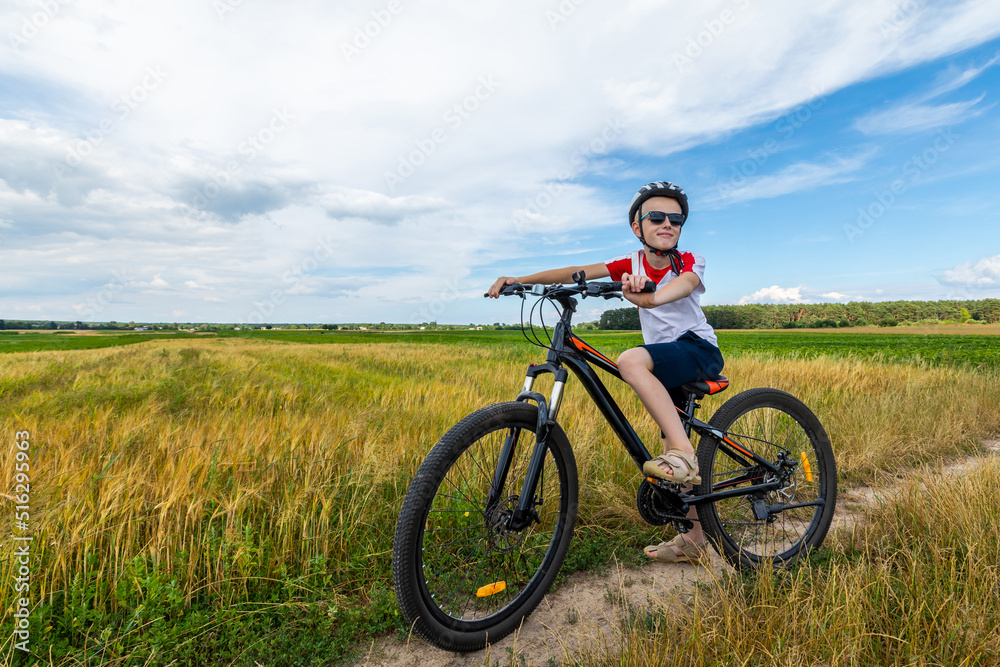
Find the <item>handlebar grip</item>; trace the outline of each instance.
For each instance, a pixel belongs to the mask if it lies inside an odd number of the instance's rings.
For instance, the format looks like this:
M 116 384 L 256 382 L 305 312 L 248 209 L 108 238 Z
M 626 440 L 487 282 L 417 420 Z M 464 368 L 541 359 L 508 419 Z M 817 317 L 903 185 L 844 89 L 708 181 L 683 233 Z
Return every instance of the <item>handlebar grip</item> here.
M 657 286 L 651 279 L 644 284 L 643 289 L 639 292 L 656 292 Z M 609 285 L 608 291 L 613 291 L 618 292 L 622 291 L 622 281 L 612 281 Z

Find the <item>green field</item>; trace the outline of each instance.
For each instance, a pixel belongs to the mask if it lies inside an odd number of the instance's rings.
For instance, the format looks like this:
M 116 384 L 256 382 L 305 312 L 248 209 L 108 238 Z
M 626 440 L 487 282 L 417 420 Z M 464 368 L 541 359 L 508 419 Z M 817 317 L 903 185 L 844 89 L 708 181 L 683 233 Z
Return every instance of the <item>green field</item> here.
M 770 354 L 780 358 L 797 358 L 808 359 L 823 356 L 967 367 L 982 370 L 1000 368 L 1000 336 L 968 334 L 937 334 L 822 332 L 718 331 L 719 342 L 724 355 L 738 355 L 749 352 Z M 0 332 L 0 353 L 57 350 L 90 349 L 147 343 L 155 341 L 213 337 L 279 341 L 297 344 L 365 344 L 408 343 L 486 346 L 505 346 L 520 350 L 532 346 L 519 331 L 424 331 L 402 332 L 326 331 L 278 331 L 257 330 L 201 335 L 183 332 L 159 334 L 69 334 Z M 580 331 L 581 336 L 606 353 L 615 356 L 627 348 L 641 344 L 641 334 L 637 332 L 592 331 Z
M 148 342 L 152 340 L 194 338 L 194 334 L 184 332 L 157 334 L 113 333 L 90 333 L 81 335 L 68 331 L 58 333 L 34 332 L 0 331 L 0 353 L 47 351 L 54 350 L 75 350 L 96 349 Z

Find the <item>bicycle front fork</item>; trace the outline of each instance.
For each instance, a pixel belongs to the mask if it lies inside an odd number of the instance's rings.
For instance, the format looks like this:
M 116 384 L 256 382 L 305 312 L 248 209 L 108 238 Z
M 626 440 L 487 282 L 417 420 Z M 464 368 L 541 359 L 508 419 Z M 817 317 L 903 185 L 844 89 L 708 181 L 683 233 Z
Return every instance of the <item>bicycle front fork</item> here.
M 509 529 L 516 531 L 522 530 L 538 519 L 534 507 L 544 501 L 535 494 L 542 471 L 547 450 L 547 440 L 549 432 L 556 422 L 568 374 L 566 369 L 548 363 L 540 365 L 530 364 L 522 392 L 517 396 L 516 401 L 534 400 L 538 406 L 538 417 L 535 430 L 536 440 L 519 498 L 510 520 Z M 520 433 L 520 429 L 511 429 L 506 437 L 499 456 L 487 503 L 487 512 L 491 511 L 501 497 Z M 546 372 L 553 372 L 555 379 L 549 400 L 539 393 L 532 390 L 536 376 Z

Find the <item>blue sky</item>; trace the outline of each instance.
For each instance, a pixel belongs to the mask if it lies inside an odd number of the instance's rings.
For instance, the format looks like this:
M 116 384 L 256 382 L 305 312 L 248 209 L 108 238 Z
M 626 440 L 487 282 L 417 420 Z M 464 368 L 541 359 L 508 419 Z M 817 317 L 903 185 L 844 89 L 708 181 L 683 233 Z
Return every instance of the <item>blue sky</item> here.
M 848 1 L 827 4 L 738 0 L 686 3 L 639 0 L 611 5 L 580 1 L 481 3 L 390 0 L 285 6 L 280 3 L 194 0 L 145 6 L 136 3 L 14 0 L 0 10 L 0 318 L 107 321 L 332 322 L 515 322 L 518 304 L 481 298 L 496 276 L 609 259 L 638 247 L 624 220 L 633 192 L 649 180 L 668 179 L 686 187 L 692 212 L 679 244 L 707 257 L 705 304 L 1000 297 L 1000 240 L 997 187 L 1000 174 L 1000 6 L 993 2 Z M 585 303 L 584 320 L 619 302 Z

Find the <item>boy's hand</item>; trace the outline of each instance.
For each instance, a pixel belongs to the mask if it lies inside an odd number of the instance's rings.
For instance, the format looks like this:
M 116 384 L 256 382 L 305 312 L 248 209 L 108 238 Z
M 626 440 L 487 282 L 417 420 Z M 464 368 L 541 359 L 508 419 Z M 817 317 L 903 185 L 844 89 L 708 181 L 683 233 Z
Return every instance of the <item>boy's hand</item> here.
M 655 292 L 641 292 L 644 285 L 652 280 L 646 276 L 635 274 L 623 273 L 621 277 L 622 287 L 622 294 L 627 300 L 640 307 L 649 308 L 656 306 L 653 300 Z
M 514 277 L 500 276 L 489 289 L 486 296 L 494 298 L 498 298 L 502 289 L 506 286 L 518 282 L 517 278 Z

